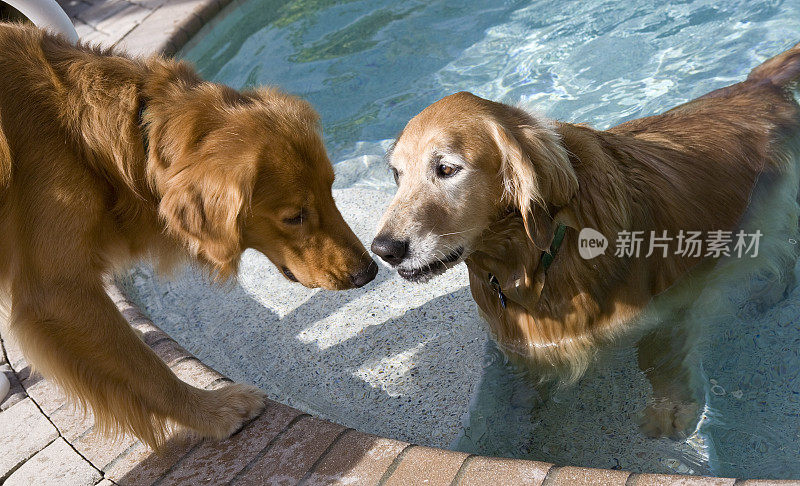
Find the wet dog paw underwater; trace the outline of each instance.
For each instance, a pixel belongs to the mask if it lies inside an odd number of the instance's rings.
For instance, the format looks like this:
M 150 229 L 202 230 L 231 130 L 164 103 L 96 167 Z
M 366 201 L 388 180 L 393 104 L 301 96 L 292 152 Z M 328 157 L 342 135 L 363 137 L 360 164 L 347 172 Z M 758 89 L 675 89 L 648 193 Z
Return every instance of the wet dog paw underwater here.
M 601 132 L 581 124 L 561 123 L 463 92 L 447 96 L 426 108 L 406 125 L 387 156 L 399 189 L 383 217 L 371 249 L 410 281 L 424 281 L 462 262 L 467 264 L 472 294 L 498 343 L 507 354 L 542 378 L 574 383 L 585 371 L 603 345 L 638 335 L 639 364 L 652 383 L 654 400 L 645 412 L 643 430 L 651 435 L 679 437 L 696 422 L 698 408 L 693 397 L 688 358 L 695 332 L 675 317 L 698 296 L 697 278 L 682 278 L 725 266 L 735 258 L 682 252 L 681 235 L 697 231 L 705 237 L 719 231 L 734 236 L 745 229 L 765 233 L 765 243 L 797 234 L 797 173 L 800 108 L 790 93 L 800 78 L 800 44 L 753 69 L 745 81 L 715 91 L 659 115 L 633 120 Z M 649 255 L 610 251 L 588 258 L 581 257 L 579 234 L 587 227 L 611 240 L 625 234 L 669 236 L 668 244 Z M 753 272 L 759 263 L 776 269 L 784 283 L 797 256 L 793 249 L 777 248 L 771 257 L 739 260 Z M 749 206 L 779 196 L 785 209 L 765 219 L 751 214 Z M 670 309 L 658 326 L 645 326 L 641 318 L 651 301 Z
M 197 262 L 216 278 L 223 281 L 235 274 L 242 251 L 251 247 L 265 254 L 288 278 L 311 288 L 346 289 L 365 285 L 375 277 L 378 267 L 339 213 L 330 191 L 335 176 L 321 138 L 318 116 L 306 101 L 269 88 L 241 92 L 202 80 L 187 64 L 162 58 L 131 59 L 108 50 L 75 45 L 33 27 L 0 23 L 0 196 L 0 283 L 11 304 L 8 327 L 30 363 L 80 404 L 92 409 L 97 429 L 112 433 L 130 432 L 154 448 L 163 443 L 173 425 L 213 438 L 225 438 L 264 408 L 264 393 L 240 383 L 215 390 L 198 389 L 181 381 L 132 330 L 104 290 L 103 277 L 144 257 L 166 268 L 184 259 Z

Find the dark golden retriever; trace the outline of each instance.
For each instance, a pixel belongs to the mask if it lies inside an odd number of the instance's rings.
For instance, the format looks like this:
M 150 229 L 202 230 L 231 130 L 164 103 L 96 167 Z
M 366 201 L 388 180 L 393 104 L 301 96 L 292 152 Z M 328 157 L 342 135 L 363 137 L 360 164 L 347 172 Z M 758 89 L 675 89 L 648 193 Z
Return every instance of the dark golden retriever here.
M 468 265 L 472 294 L 501 347 L 535 365 L 540 374 L 555 374 L 568 381 L 581 377 L 598 345 L 631 330 L 634 319 L 650 301 L 699 264 L 705 255 L 678 255 L 677 237 L 682 231 L 733 231 L 740 225 L 757 179 L 777 179 L 793 158 L 798 161 L 797 140 L 800 135 L 800 109 L 789 91 L 800 77 L 800 44 L 754 69 L 745 81 L 710 93 L 662 114 L 630 121 L 605 131 L 550 120 L 464 92 L 451 95 L 427 107 L 407 124 L 387 157 L 399 186 L 372 245 L 373 251 L 398 269 L 401 276 L 411 280 L 425 280 L 463 261 Z M 663 410 L 650 410 L 653 435 L 672 435 L 689 422 L 685 392 L 673 388 L 673 377 L 683 374 L 681 358 L 653 373 L 653 364 L 669 361 L 664 355 L 677 345 L 657 339 L 658 332 L 639 341 L 640 366 L 647 371 Z M 580 257 L 578 234 L 582 228 L 592 228 L 612 240 L 622 231 L 672 236 L 666 254 L 616 255 L 613 249 L 591 260 Z
M 184 258 L 193 258 L 220 280 L 235 274 L 242 249 L 253 248 L 265 254 L 289 278 L 310 287 L 345 289 L 364 285 L 374 278 L 378 268 L 337 210 L 330 190 L 335 176 L 321 139 L 317 115 L 306 102 L 270 88 L 243 92 L 201 80 L 185 63 L 159 58 L 137 60 L 84 46 L 74 47 L 61 38 L 22 25 L 0 24 L 0 281 L 10 301 L 9 327 L 32 365 L 93 411 L 100 431 L 131 432 L 153 447 L 162 443 L 171 423 L 208 437 L 225 438 L 262 409 L 265 395 L 254 387 L 237 384 L 216 390 L 201 390 L 180 381 L 137 336 L 103 290 L 103 276 L 145 256 L 166 267 Z

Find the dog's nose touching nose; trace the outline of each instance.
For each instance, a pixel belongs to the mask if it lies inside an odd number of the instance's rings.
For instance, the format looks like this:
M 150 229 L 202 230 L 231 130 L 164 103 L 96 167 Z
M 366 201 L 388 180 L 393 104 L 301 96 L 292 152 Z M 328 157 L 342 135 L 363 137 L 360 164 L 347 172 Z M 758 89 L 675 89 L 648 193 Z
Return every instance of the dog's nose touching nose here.
M 361 287 L 365 285 L 374 279 L 378 272 L 378 265 L 373 261 L 371 261 L 370 264 L 365 267 L 357 273 L 351 276 L 351 280 L 352 284 L 356 287 Z
M 409 240 L 397 240 L 385 236 L 379 235 L 372 241 L 371 250 L 389 264 L 394 265 L 398 265 L 405 258 L 408 248 Z

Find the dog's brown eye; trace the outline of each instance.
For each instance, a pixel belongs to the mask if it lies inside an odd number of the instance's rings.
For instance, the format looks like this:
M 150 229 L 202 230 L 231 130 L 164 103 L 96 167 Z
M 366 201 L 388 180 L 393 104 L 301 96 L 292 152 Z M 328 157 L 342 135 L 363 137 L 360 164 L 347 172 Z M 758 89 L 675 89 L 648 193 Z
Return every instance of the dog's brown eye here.
M 437 176 L 444 178 L 449 177 L 455 174 L 459 169 L 458 167 L 442 163 L 437 166 Z
M 395 183 L 398 185 L 399 185 L 399 173 L 397 169 L 393 167 L 391 169 Z
M 303 220 L 305 219 L 305 215 L 303 210 L 301 210 L 297 215 L 292 217 L 283 219 L 283 222 L 288 225 L 298 225 L 302 224 Z

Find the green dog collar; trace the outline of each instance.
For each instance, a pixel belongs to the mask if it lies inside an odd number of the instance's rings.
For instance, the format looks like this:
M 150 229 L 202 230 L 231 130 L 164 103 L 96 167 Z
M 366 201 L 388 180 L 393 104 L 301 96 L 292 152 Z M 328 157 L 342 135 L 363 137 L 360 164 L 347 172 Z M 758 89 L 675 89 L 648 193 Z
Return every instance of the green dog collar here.
M 557 228 L 552 242 L 549 251 L 543 252 L 541 258 L 544 271 L 546 272 L 553 261 L 563 241 L 567 227 L 563 224 L 559 224 Z
M 541 262 L 545 273 L 552 263 L 563 241 L 567 227 L 563 224 L 559 224 L 554 235 L 549 251 L 543 252 L 542 251 Z M 488 282 L 491 288 L 497 293 L 500 304 L 505 310 L 506 306 L 506 297 L 497 278 L 492 273 L 488 273 Z

